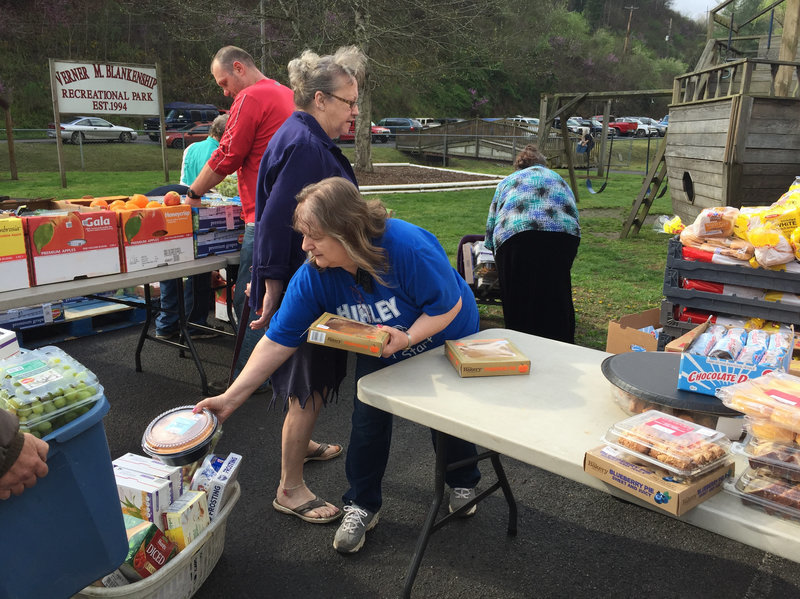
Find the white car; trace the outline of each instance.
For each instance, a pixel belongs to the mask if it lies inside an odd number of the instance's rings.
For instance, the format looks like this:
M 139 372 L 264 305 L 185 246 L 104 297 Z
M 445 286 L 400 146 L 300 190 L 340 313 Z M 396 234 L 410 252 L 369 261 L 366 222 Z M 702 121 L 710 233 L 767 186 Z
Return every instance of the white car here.
M 635 137 L 646 137 L 657 136 L 659 135 L 659 131 L 657 127 L 646 123 L 638 117 L 623 117 L 615 119 L 618 121 L 629 122 L 633 122 L 637 123 L 637 128 L 635 132 Z
M 87 141 L 117 141 L 124 143 L 137 139 L 137 134 L 135 130 L 128 127 L 119 126 L 97 117 L 77 117 L 70 121 L 61 123 L 60 132 L 62 140 L 78 144 Z M 49 123 L 47 135 L 52 138 L 56 137 L 55 127 L 54 123 Z

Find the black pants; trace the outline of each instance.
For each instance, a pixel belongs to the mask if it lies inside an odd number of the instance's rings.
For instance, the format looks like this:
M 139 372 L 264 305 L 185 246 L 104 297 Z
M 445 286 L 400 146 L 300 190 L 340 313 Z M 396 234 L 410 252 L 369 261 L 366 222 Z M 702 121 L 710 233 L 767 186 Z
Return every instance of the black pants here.
M 580 241 L 578 237 L 566 233 L 538 231 L 524 231 L 513 236 L 502 244 L 496 252 L 495 257 L 501 289 L 505 328 L 574 344 L 575 321 L 570 272 Z

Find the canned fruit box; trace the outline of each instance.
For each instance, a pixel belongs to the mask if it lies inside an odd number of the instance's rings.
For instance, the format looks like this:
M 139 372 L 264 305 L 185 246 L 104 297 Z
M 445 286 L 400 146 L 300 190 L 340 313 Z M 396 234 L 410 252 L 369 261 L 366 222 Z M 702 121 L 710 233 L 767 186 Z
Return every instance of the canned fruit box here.
M 374 325 L 368 324 L 326 312 L 309 327 L 308 334 L 308 342 L 327 346 L 372 356 L 381 356 L 383 349 L 389 338 L 389 334 L 381 330 Z
M 190 261 L 194 259 L 194 253 L 192 229 L 191 206 L 177 205 L 138 210 L 130 210 L 118 211 L 120 243 L 123 255 L 123 267 L 126 273 L 164 265 Z
M 180 552 L 207 528 L 210 522 L 207 494 L 203 491 L 194 491 L 190 490 L 169 506 L 163 515 L 165 532 L 168 538 L 178 546 Z
M 643 501 L 647 504 L 677 516 L 681 516 L 704 501 L 721 491 L 725 482 L 734 475 L 734 464 L 725 462 L 696 478 L 677 479 L 668 470 L 652 464 L 641 461 L 627 453 L 610 446 L 602 446 L 586 452 L 584 459 L 584 472 L 617 488 Z
M 23 217 L 28 252 L 31 268 L 31 284 L 38 285 L 71 280 L 81 277 L 91 277 L 121 273 L 118 224 L 114 213 L 104 210 L 75 211 Z
M 240 250 L 244 234 L 244 228 L 231 230 L 216 230 L 195 233 L 194 237 L 195 257 L 200 258 L 212 255 L 235 252 Z
M 159 528 L 163 530 L 164 525 L 163 516 L 169 506 L 170 485 L 168 480 L 114 466 L 114 473 L 121 507 L 124 514 L 152 522 Z
M 119 569 L 128 580 L 135 582 L 143 579 L 155 573 L 177 554 L 178 550 L 177 545 L 168 539 L 152 522 L 126 514 L 124 518 L 129 546 L 128 554 Z
M 449 360 L 461 377 L 471 377 L 517 375 L 526 375 L 530 373 L 530 361 L 513 343 L 506 339 L 475 339 L 471 340 L 445 341 L 445 352 Z
M 170 487 L 170 491 L 169 502 L 171 503 L 179 498 L 184 492 L 182 469 L 176 466 L 170 466 L 152 458 L 142 456 L 132 453 L 127 453 L 113 461 L 114 466 L 133 471 L 138 472 L 169 481 Z
M 192 207 L 192 212 L 193 228 L 195 232 L 200 233 L 215 230 L 224 230 L 243 229 L 245 224 L 241 217 L 241 204 L 234 202 L 220 200 L 210 202 L 207 206 L 205 200 L 203 206 L 197 207 Z
M 30 287 L 28 263 L 23 224 L 21 219 L 16 217 L 0 218 L 0 292 Z
M 0 361 L 0 407 L 17 415 L 20 422 L 20 429 L 41 438 L 86 413 L 103 394 L 103 390 L 95 375 L 81 364 L 56 347 L 45 347 L 36 350 L 26 351 L 8 359 Z

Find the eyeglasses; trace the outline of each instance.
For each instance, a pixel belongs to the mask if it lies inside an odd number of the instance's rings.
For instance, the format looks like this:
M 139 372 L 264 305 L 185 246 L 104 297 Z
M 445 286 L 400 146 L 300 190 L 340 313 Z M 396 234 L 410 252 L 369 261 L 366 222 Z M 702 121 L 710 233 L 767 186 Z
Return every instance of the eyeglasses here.
M 350 110 L 353 110 L 353 108 L 358 106 L 358 100 L 349 100 L 334 94 L 330 93 L 328 93 L 328 95 L 347 104 L 349 106 Z

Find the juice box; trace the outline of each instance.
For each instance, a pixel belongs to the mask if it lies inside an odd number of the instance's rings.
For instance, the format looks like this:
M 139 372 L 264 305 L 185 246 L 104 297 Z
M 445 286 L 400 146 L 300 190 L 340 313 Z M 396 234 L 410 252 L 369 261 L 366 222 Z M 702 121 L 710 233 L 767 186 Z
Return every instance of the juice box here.
M 168 501 L 171 503 L 176 500 L 182 495 L 184 491 L 182 473 L 182 468 L 175 466 L 170 466 L 159 461 L 151 458 L 131 453 L 127 453 L 112 461 L 113 465 L 125 469 L 150 475 L 151 476 L 168 480 L 170 484 L 170 493 Z

